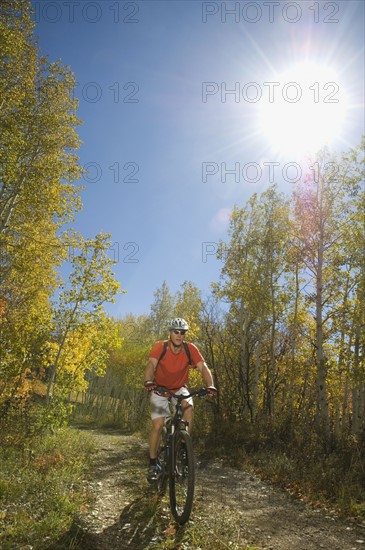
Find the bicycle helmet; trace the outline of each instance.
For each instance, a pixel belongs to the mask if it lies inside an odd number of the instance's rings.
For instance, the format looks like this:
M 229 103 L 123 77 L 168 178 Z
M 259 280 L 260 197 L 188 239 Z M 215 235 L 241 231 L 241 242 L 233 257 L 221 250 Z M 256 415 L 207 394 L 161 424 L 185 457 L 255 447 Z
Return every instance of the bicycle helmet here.
M 188 330 L 189 328 L 189 326 L 187 322 L 182 318 L 173 318 L 169 323 L 169 330 Z

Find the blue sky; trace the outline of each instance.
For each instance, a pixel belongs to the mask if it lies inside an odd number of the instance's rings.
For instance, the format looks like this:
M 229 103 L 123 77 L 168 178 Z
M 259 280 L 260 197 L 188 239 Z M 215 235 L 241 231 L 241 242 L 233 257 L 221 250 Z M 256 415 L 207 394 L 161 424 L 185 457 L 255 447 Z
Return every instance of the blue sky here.
M 83 122 L 79 134 L 83 143 L 79 152 L 81 163 L 90 169 L 82 196 L 84 207 L 74 226 L 89 238 L 102 231 L 112 234 L 113 246 L 109 253 L 118 260 L 114 271 L 126 292 L 108 310 L 117 318 L 129 313 L 148 313 L 155 289 L 165 280 L 174 293 L 185 280 L 192 281 L 207 295 L 212 281 L 217 280 L 222 266 L 215 256 L 216 242 L 227 237 L 229 213 L 234 204 L 243 206 L 253 192 L 262 192 L 274 180 L 283 191 L 289 192 L 307 145 L 345 109 L 340 129 L 331 133 L 330 147 L 341 150 L 357 145 L 364 128 L 364 1 L 318 2 L 284 2 L 116 1 L 32 1 L 36 14 L 36 32 L 42 52 L 70 66 L 79 81 L 75 94 L 80 101 L 79 115 Z M 287 109 L 282 117 L 288 122 L 306 100 L 312 110 L 304 111 L 306 120 L 313 118 L 306 138 L 295 149 L 291 148 L 297 133 L 283 123 L 270 128 L 262 127 L 263 105 L 277 110 L 284 100 Z M 307 80 L 300 80 L 294 70 L 309 66 Z M 317 113 L 327 115 L 319 128 Z M 324 67 L 335 71 L 327 74 Z

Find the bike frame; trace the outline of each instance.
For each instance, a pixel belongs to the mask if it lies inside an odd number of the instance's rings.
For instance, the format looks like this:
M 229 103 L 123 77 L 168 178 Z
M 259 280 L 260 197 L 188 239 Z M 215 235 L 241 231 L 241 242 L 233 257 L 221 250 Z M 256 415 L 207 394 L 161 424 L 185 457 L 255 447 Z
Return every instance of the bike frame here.
M 173 392 L 167 388 L 160 386 L 156 386 L 154 392 L 163 397 L 167 397 L 171 403 L 171 399 L 176 399 L 175 411 L 173 415 L 166 420 L 165 418 L 165 425 L 167 429 L 167 423 L 171 420 L 171 426 L 175 427 L 174 428 L 173 433 L 170 428 L 170 435 L 175 434 L 177 430 L 181 428 L 180 424 L 182 423 L 185 425 L 185 429 L 190 427 L 188 421 L 183 419 L 182 402 L 183 401 L 191 397 L 198 396 L 202 397 L 208 394 L 208 390 L 204 387 L 192 391 L 185 395 L 177 394 Z
M 169 417 L 165 421 L 166 434 L 165 439 L 162 443 L 165 451 L 165 457 L 161 464 L 163 469 L 159 475 L 157 483 L 157 488 L 161 494 L 163 494 L 167 483 L 167 479 L 169 479 L 170 493 L 170 506 L 176 520 L 181 524 L 186 522 L 190 515 L 191 508 L 194 489 L 194 467 L 193 466 L 191 493 L 189 500 L 183 508 L 183 512 L 179 513 L 176 510 L 176 504 L 175 483 L 178 482 L 179 474 L 176 470 L 176 463 L 175 450 L 179 436 L 181 439 L 181 432 L 184 432 L 184 438 L 188 437 L 190 452 L 189 450 L 190 460 L 193 460 L 193 451 L 190 436 L 188 431 L 189 423 L 183 417 L 182 401 L 190 397 L 197 396 L 203 396 L 208 394 L 208 390 L 204 388 L 193 390 L 186 395 L 176 394 L 167 388 L 158 386 L 154 390 L 157 394 L 168 398 L 171 404 L 171 399 L 176 399 L 175 412 Z
M 173 475 L 173 468 L 175 457 L 175 441 L 179 430 L 183 429 L 188 430 L 189 426 L 189 422 L 183 419 L 182 401 L 187 398 L 192 396 L 190 395 L 186 395 L 182 398 L 177 400 L 175 407 L 175 411 L 174 416 L 167 420 L 165 424 L 167 431 L 166 437 L 167 441 L 168 452 L 169 460 L 169 475 Z M 176 398 L 175 395 L 169 397 L 169 400 Z M 184 428 L 180 425 L 183 424 Z M 181 395 L 176 397 L 182 397 Z

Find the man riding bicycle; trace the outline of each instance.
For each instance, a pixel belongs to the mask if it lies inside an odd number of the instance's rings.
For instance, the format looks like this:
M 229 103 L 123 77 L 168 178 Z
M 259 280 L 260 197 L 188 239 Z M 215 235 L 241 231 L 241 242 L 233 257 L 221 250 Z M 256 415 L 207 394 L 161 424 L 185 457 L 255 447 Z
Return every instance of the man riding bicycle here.
M 161 433 L 166 417 L 171 417 L 168 398 L 158 395 L 153 391 L 156 386 L 163 386 L 177 394 L 188 395 L 189 391 L 186 386 L 190 367 L 198 369 L 210 395 L 216 395 L 217 391 L 214 386 L 212 374 L 198 348 L 190 342 L 184 342 L 185 335 L 189 327 L 187 322 L 181 318 L 174 318 L 169 324 L 169 341 L 159 341 L 154 344 L 150 352 L 148 362 L 145 370 L 144 383 L 146 390 L 150 392 L 150 398 L 152 427 L 149 439 L 149 448 L 150 458 L 147 476 L 147 480 L 152 484 L 156 479 L 156 464 L 157 452 Z M 193 410 L 193 401 L 191 397 L 182 401 L 183 417 L 189 424 L 189 430 L 192 430 Z

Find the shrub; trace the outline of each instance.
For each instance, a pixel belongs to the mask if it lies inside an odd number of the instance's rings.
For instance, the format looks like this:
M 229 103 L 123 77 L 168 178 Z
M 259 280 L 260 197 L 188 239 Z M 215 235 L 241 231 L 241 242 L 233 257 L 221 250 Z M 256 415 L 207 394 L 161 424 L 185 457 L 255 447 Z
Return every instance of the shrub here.
M 40 550 L 48 547 L 70 528 L 80 508 L 89 498 L 82 482 L 94 449 L 94 444 L 87 434 L 68 428 L 62 428 L 52 435 L 41 438 L 34 438 L 26 455 L 19 448 L 9 447 L 1 454 L 0 467 L 2 474 L 0 485 L 0 547 L 6 549 L 13 548 L 17 545 L 29 545 Z

